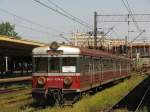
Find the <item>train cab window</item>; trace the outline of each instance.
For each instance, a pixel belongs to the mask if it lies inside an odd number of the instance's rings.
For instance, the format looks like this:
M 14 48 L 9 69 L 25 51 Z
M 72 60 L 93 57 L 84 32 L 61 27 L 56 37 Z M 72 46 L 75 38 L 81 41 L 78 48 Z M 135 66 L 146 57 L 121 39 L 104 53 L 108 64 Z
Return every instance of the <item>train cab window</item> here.
M 40 58 L 36 58 L 32 59 L 34 60 L 34 72 L 38 72 L 43 73 L 48 72 L 48 58 L 44 58 L 38 57 Z
M 61 58 L 57 57 L 58 58 L 54 57 L 50 57 L 52 58 L 49 58 L 49 67 L 48 71 L 51 72 L 55 73 L 56 72 L 60 72 L 61 71 L 60 66 L 61 66 L 60 63 Z
M 77 58 L 69 57 L 64 57 L 62 60 L 62 72 L 76 72 L 77 70 Z

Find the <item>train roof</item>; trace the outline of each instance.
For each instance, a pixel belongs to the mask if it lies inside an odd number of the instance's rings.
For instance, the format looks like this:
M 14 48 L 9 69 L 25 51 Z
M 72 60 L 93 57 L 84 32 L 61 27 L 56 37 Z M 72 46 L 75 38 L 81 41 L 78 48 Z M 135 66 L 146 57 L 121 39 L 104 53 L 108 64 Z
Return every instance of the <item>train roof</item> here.
M 66 46 L 62 45 L 58 47 L 57 50 L 59 50 L 63 51 L 63 55 L 72 55 L 70 54 L 75 55 L 79 55 L 80 53 L 80 49 L 76 47 L 68 46 Z M 38 47 L 33 49 L 32 53 L 35 54 L 47 54 L 47 51 L 52 50 L 49 46 L 45 46 L 43 47 Z
M 118 56 L 111 53 L 105 51 L 99 50 L 90 49 L 86 48 L 73 46 L 63 45 L 58 45 L 60 46 L 56 49 L 64 52 L 63 53 L 62 55 L 83 55 L 88 56 L 107 57 L 105 58 L 109 57 L 107 58 L 112 57 L 110 58 L 124 59 L 130 61 L 130 59 L 125 57 Z M 53 50 L 49 47 L 51 46 L 45 46 L 41 47 L 38 47 L 33 49 L 32 54 L 35 55 L 40 55 L 38 54 L 43 55 L 47 55 L 48 53 L 48 51 Z

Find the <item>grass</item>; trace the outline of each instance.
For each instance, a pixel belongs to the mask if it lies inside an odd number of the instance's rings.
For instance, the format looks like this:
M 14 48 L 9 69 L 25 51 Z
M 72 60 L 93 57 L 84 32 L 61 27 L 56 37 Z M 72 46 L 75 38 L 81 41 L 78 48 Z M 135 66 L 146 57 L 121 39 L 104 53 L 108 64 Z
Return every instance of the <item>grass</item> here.
M 0 89 L 13 89 L 21 87 L 27 88 L 31 88 L 31 83 L 24 83 L 26 84 L 22 83 L 17 83 L 19 84 L 11 84 L 5 85 L 5 84 L 0 86 Z

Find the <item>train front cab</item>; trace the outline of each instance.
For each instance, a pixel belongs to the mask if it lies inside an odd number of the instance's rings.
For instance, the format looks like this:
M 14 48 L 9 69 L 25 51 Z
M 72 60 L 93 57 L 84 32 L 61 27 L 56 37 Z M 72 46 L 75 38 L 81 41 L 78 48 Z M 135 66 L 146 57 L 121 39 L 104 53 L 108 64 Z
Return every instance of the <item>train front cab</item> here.
M 80 68 L 78 67 L 79 65 L 79 58 L 77 57 L 63 57 L 57 56 L 53 57 L 49 56 L 50 57 L 34 57 L 33 60 L 34 69 L 32 84 L 32 92 L 33 98 L 37 100 L 38 99 L 40 98 L 40 100 L 43 99 L 47 99 L 47 97 L 50 97 L 54 99 L 60 99 L 67 96 L 67 98 L 71 98 L 72 95 L 79 95 L 78 92 L 78 91 L 80 87 Z M 73 99 L 69 99 L 71 100 Z

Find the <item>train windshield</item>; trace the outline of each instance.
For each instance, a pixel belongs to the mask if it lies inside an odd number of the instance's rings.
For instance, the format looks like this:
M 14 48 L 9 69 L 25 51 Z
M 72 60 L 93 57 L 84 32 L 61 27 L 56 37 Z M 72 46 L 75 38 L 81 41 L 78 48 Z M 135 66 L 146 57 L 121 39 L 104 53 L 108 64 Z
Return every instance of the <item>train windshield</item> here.
M 76 72 L 77 58 L 67 57 L 52 57 L 50 58 L 49 59 L 49 72 L 54 72 L 52 73 L 57 72 Z
M 59 57 L 51 57 L 50 59 L 49 57 L 48 66 L 49 64 L 48 71 L 49 72 L 54 72 L 52 73 L 59 72 L 60 72 L 61 68 L 60 70 L 61 66 L 60 61 L 61 63 L 61 61 Z
M 48 63 L 48 58 L 38 57 L 39 58 L 35 58 L 34 61 L 34 72 L 38 72 L 43 73 L 48 72 L 48 65 L 47 61 Z
M 44 72 L 43 73 L 49 72 L 50 73 L 58 73 L 65 72 L 63 73 L 68 72 L 77 72 L 77 58 L 73 57 L 48 57 L 50 58 L 42 57 L 38 57 L 34 58 L 34 72 L 40 73 Z

